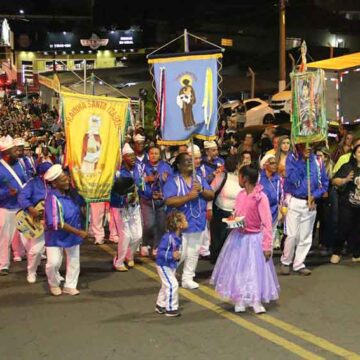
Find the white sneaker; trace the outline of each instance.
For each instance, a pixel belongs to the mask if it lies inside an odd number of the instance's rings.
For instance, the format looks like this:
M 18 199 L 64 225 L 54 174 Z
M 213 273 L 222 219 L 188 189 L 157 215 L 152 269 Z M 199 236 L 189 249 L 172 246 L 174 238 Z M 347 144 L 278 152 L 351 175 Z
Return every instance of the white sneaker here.
M 62 292 L 69 295 L 74 296 L 78 295 L 80 294 L 79 290 L 78 290 L 75 288 L 68 288 L 64 287 Z
M 360 257 L 352 257 L 352 262 L 360 262 Z
M 341 256 L 334 254 L 333 254 L 330 259 L 330 263 L 334 264 L 338 264 L 340 262 L 341 258 Z
M 242 313 L 246 312 L 246 307 L 244 303 L 242 302 L 240 302 L 236 304 L 235 305 L 234 309 L 235 313 Z
M 22 257 L 18 256 L 14 256 L 13 261 L 16 262 L 21 262 L 22 261 Z
M 27 277 L 27 281 L 29 284 L 33 284 L 36 283 L 36 274 L 28 274 Z
M 93 243 L 96 245 L 103 245 L 104 244 L 104 240 L 97 240 Z
M 143 246 L 142 245 L 141 250 L 140 252 L 141 256 L 145 257 L 149 256 L 149 250 L 147 246 Z
M 62 292 L 60 287 L 50 287 L 52 286 L 49 287 L 50 293 L 54 296 L 59 296 L 63 293 Z
M 199 288 L 199 284 L 192 280 L 187 280 L 189 281 L 183 281 L 182 284 L 182 288 L 189 289 L 195 289 Z
M 257 303 L 252 306 L 255 313 L 258 314 L 266 313 L 266 309 L 264 307 L 261 303 Z

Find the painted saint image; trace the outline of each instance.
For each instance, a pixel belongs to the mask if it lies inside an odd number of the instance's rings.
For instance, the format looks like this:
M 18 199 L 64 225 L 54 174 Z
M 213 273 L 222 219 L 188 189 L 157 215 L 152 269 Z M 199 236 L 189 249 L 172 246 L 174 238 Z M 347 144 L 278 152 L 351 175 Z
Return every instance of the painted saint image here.
M 177 97 L 177 105 L 181 108 L 182 113 L 184 128 L 187 129 L 195 125 L 193 113 L 193 106 L 196 102 L 196 98 L 194 88 L 190 85 L 192 85 L 192 80 L 189 75 L 185 75 L 181 78 L 180 82 L 182 86 Z
M 314 89 L 311 89 L 311 82 L 308 80 L 304 80 L 300 83 L 299 100 L 299 119 L 300 135 L 305 136 L 314 135 L 317 130 L 316 107 L 316 103 L 314 97 Z
M 101 147 L 100 128 L 101 124 L 101 120 L 99 116 L 92 115 L 89 120 L 89 127 L 87 132 L 84 136 L 83 140 L 82 151 L 81 171 L 84 173 L 92 173 L 96 170 L 97 164 L 100 158 Z

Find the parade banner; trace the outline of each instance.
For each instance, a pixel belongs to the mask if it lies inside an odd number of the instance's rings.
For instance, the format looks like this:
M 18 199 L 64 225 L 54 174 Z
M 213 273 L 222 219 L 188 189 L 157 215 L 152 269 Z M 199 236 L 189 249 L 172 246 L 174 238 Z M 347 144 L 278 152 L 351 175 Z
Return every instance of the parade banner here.
M 320 69 L 312 72 L 308 71 L 291 73 L 292 97 L 292 108 L 291 119 L 292 125 L 291 132 L 294 143 L 311 143 L 326 140 L 327 138 L 327 124 L 325 102 L 325 80 L 324 71 Z
M 147 60 L 152 66 L 152 74 L 155 82 L 157 97 L 157 122 L 161 135 L 161 140 L 157 143 L 171 145 L 176 145 L 187 142 L 192 135 L 203 140 L 214 140 L 218 121 L 218 79 L 219 59 L 222 58 L 222 54 L 218 53 L 195 55 L 190 53 L 184 55 L 164 58 L 158 57 Z
M 97 200 L 105 200 L 109 199 L 112 185 L 116 168 L 118 164 L 120 153 L 120 138 L 124 130 L 125 120 L 129 106 L 129 99 L 123 99 L 67 93 L 61 93 L 62 107 L 64 125 L 65 129 L 67 146 L 66 153 L 66 160 L 77 189 L 82 196 L 88 201 Z

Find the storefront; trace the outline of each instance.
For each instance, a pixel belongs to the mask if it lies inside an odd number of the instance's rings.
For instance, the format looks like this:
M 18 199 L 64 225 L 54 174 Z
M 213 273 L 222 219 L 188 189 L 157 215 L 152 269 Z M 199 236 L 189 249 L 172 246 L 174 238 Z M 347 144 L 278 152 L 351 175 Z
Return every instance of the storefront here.
M 7 44 L 7 54 L 3 66 L 12 80 L 16 80 L 19 89 L 23 89 L 26 85 L 30 91 L 37 91 L 39 87 L 38 75 L 43 73 L 52 71 L 83 70 L 86 63 L 86 70 L 117 67 L 124 66 L 128 57 L 134 54 L 144 53 L 142 46 L 142 30 L 134 27 L 128 30 L 101 32 L 90 31 L 78 32 L 49 32 L 32 27 L 26 28 L 21 24 L 21 28 L 10 24 L 9 30 L 14 42 Z

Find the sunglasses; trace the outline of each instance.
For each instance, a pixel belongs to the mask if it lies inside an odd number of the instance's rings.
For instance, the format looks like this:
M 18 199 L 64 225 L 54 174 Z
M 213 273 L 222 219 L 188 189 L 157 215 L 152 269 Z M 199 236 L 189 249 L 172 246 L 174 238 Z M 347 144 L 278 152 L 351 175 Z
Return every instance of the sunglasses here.
M 269 165 L 274 165 L 278 164 L 274 161 L 272 162 L 268 162 Z

